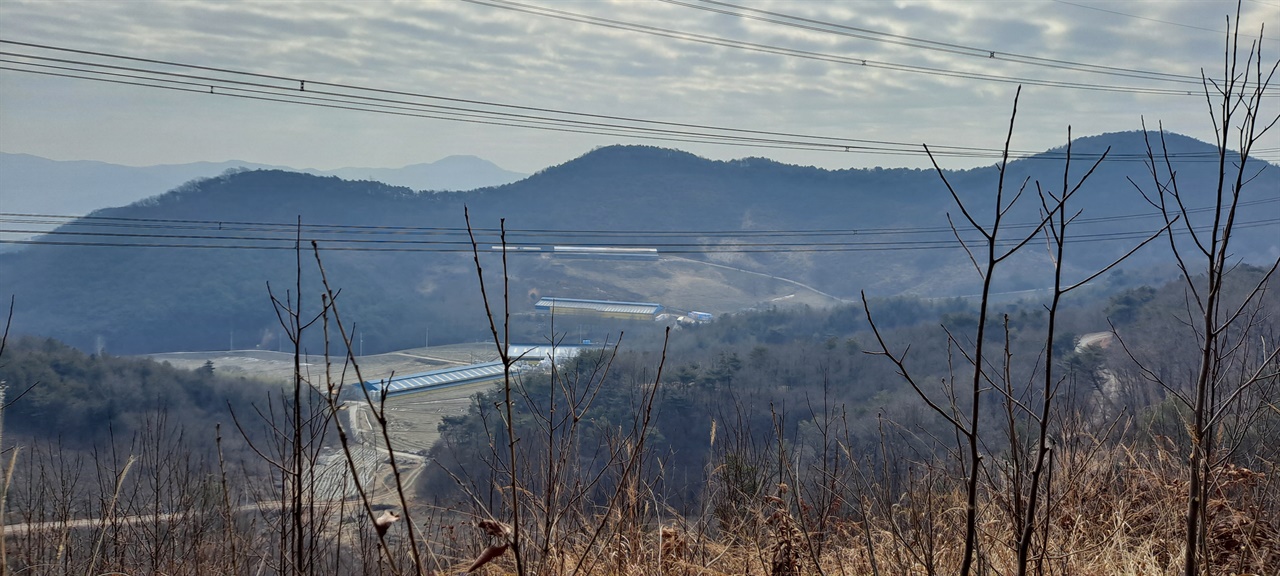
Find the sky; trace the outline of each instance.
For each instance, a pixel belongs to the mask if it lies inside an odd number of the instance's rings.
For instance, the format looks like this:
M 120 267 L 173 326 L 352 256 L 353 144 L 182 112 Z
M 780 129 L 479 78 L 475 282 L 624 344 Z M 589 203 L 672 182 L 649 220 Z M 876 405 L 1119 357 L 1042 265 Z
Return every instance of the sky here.
M 1224 31 L 1237 3 L 1219 0 L 1099 1 L 1095 0 L 611 1 L 489 0 L 383 1 L 2 1 L 0 9 L 0 151 L 65 160 L 95 160 L 133 166 L 231 160 L 307 168 L 398 167 L 458 155 L 477 155 L 512 171 L 534 172 L 611 144 L 645 144 L 676 148 L 714 159 L 761 157 L 828 168 L 929 166 L 918 145 L 976 148 L 941 160 L 945 167 L 962 168 L 995 163 L 990 153 L 1003 145 L 1018 83 L 1023 83 L 1011 147 L 1034 152 L 1063 145 L 1069 128 L 1076 137 L 1157 126 L 1212 142 L 1214 134 L 1199 76 L 1222 77 Z M 1267 23 L 1264 62 L 1280 54 L 1280 0 L 1244 0 L 1239 24 L 1251 39 Z M 1280 137 L 1273 133 L 1263 141 L 1265 159 L 1280 161 Z M 1270 115 L 1280 111 L 1280 98 L 1268 98 Z M 706 134 L 734 135 L 732 146 Z M 51 74 L 113 79 L 107 82 Z

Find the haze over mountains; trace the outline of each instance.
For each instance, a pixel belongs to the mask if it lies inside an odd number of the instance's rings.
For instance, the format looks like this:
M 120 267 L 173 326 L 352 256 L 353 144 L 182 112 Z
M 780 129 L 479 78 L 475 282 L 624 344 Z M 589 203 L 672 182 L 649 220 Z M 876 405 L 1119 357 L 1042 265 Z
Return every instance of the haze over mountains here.
M 510 246 L 529 249 L 509 257 L 513 314 L 529 313 L 538 295 L 658 302 L 675 309 L 723 312 L 794 301 L 818 305 L 868 294 L 952 297 L 975 292 L 979 279 L 949 227 L 948 216 L 960 226 L 963 218 L 934 171 L 905 169 L 827 170 L 783 164 L 760 158 L 716 162 L 675 150 L 641 146 L 610 146 L 510 184 L 472 191 L 426 194 L 403 187 L 275 170 L 231 172 L 125 206 L 100 210 L 19 251 L 0 255 L 0 293 L 17 296 L 16 330 L 57 337 L 78 347 L 124 353 L 279 346 L 267 286 L 279 297 L 294 286 L 293 238 L 317 241 L 330 280 L 343 289 L 344 316 L 358 324 L 369 352 L 421 345 L 428 331 L 433 344 L 478 339 L 486 330 L 463 214 L 470 211 L 490 281 L 501 277 L 491 246 L 501 243 L 496 228 L 504 217 Z M 1078 279 L 1124 253 L 1163 224 L 1133 183 L 1149 188 L 1142 133 L 1125 132 L 1080 139 L 1073 145 L 1072 184 L 1104 149 L 1112 151 L 1070 204 L 1080 212 L 1067 253 L 1068 280 Z M 1247 189 L 1233 252 L 1245 264 L 1280 255 L 1280 167 L 1256 161 L 1258 174 Z M 1035 184 L 1056 192 L 1062 188 L 1063 155 L 1057 150 L 1011 163 L 1006 179 L 1006 203 L 1025 181 L 1028 191 L 1006 218 L 1011 238 L 1032 231 L 1040 216 Z M 1216 184 L 1213 146 L 1189 138 L 1166 135 L 1191 222 L 1203 226 Z M 985 167 L 947 173 L 947 178 L 979 221 L 990 221 L 998 170 Z M 1010 279 L 997 289 L 1012 292 L 1047 286 L 1050 257 L 1038 247 L 1009 262 Z M 558 245 L 655 248 L 657 260 L 571 259 L 548 255 L 546 248 Z M 1120 276 L 1168 264 L 1166 246 L 1156 241 L 1130 259 Z M 312 256 L 304 256 L 303 305 L 316 305 L 319 291 Z
M 191 180 L 212 177 L 233 169 L 276 169 L 355 180 L 372 180 L 416 190 L 466 190 L 509 183 L 524 178 L 525 174 L 505 170 L 484 159 L 472 156 L 450 156 L 434 162 L 414 164 L 400 168 L 342 168 L 330 170 L 300 169 L 235 160 L 135 167 L 92 161 L 57 161 L 26 154 L 0 153 L 0 212 L 81 216 L 98 209 L 125 205 L 163 193 Z M 30 234 L 0 233 L 0 238 L 27 238 Z M 52 226 L 43 226 L 40 231 L 51 230 Z

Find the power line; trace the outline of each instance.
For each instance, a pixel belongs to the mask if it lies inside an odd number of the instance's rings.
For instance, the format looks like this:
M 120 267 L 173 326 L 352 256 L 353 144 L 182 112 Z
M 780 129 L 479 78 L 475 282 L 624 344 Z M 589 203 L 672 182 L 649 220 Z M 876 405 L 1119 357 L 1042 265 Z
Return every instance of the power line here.
M 725 15 L 806 30 L 965 56 L 1105 75 L 1121 77 L 1202 85 L 1202 77 L 1195 75 L 1178 74 L 1086 63 L 1026 55 L 994 49 L 969 46 L 896 34 L 743 6 L 715 0 L 696 0 L 701 4 L 675 0 L 658 0 L 670 4 Z
M 307 105 L 409 116 L 571 132 L 677 141 L 720 144 L 738 142 L 766 147 L 890 154 L 923 155 L 923 149 L 912 143 L 819 136 L 658 121 L 451 98 L 425 94 L 243 73 L 247 76 L 285 81 L 310 88 L 304 91 L 295 87 L 195 75 L 10 52 L 0 52 L 6 56 L 76 65 L 70 66 L 9 60 L 4 63 L 59 71 L 51 72 L 4 66 L 0 69 L 121 84 Z M 317 86 L 472 104 L 503 109 L 526 110 L 567 117 L 539 116 L 480 109 L 449 106 L 317 90 Z M 937 155 L 998 158 L 998 151 L 972 147 L 941 146 Z M 430 115 L 408 112 L 417 109 L 436 110 L 453 116 Z M 577 120 L 572 118 L 588 118 L 633 123 L 637 126 L 614 123 Z M 102 71 L 97 68 L 162 76 L 162 78 Z M 57 50 L 61 48 L 0 40 L 0 42 Z M 166 66 L 209 69 L 205 67 L 165 61 Z M 97 56 L 133 60 L 137 59 L 102 53 L 91 53 Z M 227 69 L 216 69 L 222 73 L 241 74 Z M 691 130 L 675 130 L 664 127 L 683 127 Z M 559 126 L 580 127 L 573 131 Z
M 78 216 L 68 215 L 0 212 L 0 221 L 31 223 L 72 223 L 83 226 L 124 226 L 141 228 L 152 227 L 171 229 L 224 229 L 295 232 L 300 224 L 293 222 L 265 222 L 99 216 L 95 215 Z M 880 227 L 829 229 L 667 230 L 640 229 L 622 230 L 613 229 L 603 230 L 578 229 L 574 230 L 535 228 L 506 228 L 507 233 L 528 234 L 553 234 L 622 235 L 747 236 L 785 234 L 790 235 L 826 235 L 931 232 L 950 232 L 950 227 Z M 301 228 L 309 232 L 452 234 L 467 235 L 467 229 L 462 227 L 433 227 L 343 224 L 316 224 L 303 222 Z M 1079 224 L 1162 217 L 1159 212 L 1149 212 L 1074 219 Z M 1239 202 L 1238 207 L 1247 208 L 1280 202 L 1280 196 Z M 1040 225 L 1034 222 L 1002 224 L 1005 229 L 1031 228 Z M 1213 206 L 1187 208 L 1189 215 L 1214 211 Z M 499 228 L 472 227 L 472 231 L 486 233 L 499 233 Z
M 6 213 L 0 213 L 0 222 L 38 224 L 68 220 L 71 224 L 45 234 L 44 238 L 32 240 L 0 240 L 0 243 L 39 245 L 76 246 L 257 249 L 291 249 L 299 232 L 324 245 L 326 250 L 390 252 L 469 252 L 471 245 L 466 228 L 304 224 L 300 229 L 296 224 L 106 217 L 83 217 Z M 507 229 L 507 246 L 513 249 L 567 245 L 581 247 L 651 248 L 665 254 L 837 252 L 951 249 L 959 247 L 950 227 L 909 227 L 852 229 L 796 230 L 691 231 Z M 1083 243 L 1143 239 L 1151 231 L 1130 230 L 1073 234 L 1072 242 Z M 1075 220 L 1076 225 L 1112 223 L 1123 219 L 1155 219 L 1159 214 L 1133 214 Z M 501 244 L 497 229 L 473 229 L 485 246 Z M 1238 222 L 1239 229 L 1280 225 L 1280 218 L 1265 218 Z M 1034 229 L 1036 222 L 1006 225 L 1009 232 Z M 1280 200 L 1276 198 L 1243 202 L 1240 207 L 1256 206 Z M 41 233 L 33 229 L 3 228 L 0 233 Z M 889 235 L 903 237 L 922 235 L 935 239 L 878 239 Z M 116 227 L 129 229 L 123 232 L 80 229 L 76 228 Z M 62 237 L 86 237 L 106 240 L 56 240 Z M 977 240 L 967 231 L 960 231 L 966 241 Z M 1189 214 L 1207 212 L 1213 208 L 1190 209 Z M 193 244 L 174 241 L 198 241 L 210 243 Z M 603 241 L 607 238 L 622 238 L 622 241 Z M 1186 229 L 1178 228 L 1175 234 L 1184 234 Z M 1011 246 L 1016 239 L 1004 240 Z
M 291 99 L 308 92 L 305 88 L 309 81 L 312 87 L 309 93 L 356 99 L 363 105 L 371 103 L 393 110 L 415 109 L 398 107 L 391 104 L 400 104 L 459 113 L 463 117 L 481 118 L 502 117 L 523 121 L 554 124 L 572 122 L 590 127 L 635 130 L 640 128 L 623 125 L 572 121 L 561 118 L 495 112 L 491 110 L 419 103 L 408 101 L 321 91 L 315 91 L 315 85 L 365 92 L 558 115 L 634 123 L 650 126 L 679 127 L 744 134 L 815 140 L 838 150 L 877 152 L 887 151 L 870 145 L 905 147 L 910 150 L 888 150 L 894 153 L 922 153 L 917 144 L 891 141 L 831 137 L 649 120 L 612 115 L 604 115 L 448 97 L 421 93 L 326 82 L 159 60 L 0 39 L 0 43 L 135 62 L 221 73 L 239 77 L 286 82 L 286 86 L 250 81 L 184 74 L 168 71 L 10 52 L 0 54 L 39 61 L 71 64 L 79 68 L 10 60 L 4 61 L 13 64 L 75 72 L 184 85 L 202 93 L 207 86 L 211 91 L 216 87 L 255 94 L 287 94 Z M 962 155 L 955 152 L 977 152 L 983 157 L 999 157 L 1002 151 L 986 148 L 941 145 L 933 147 L 939 155 Z M 159 78 L 99 71 L 95 68 L 135 72 L 163 76 Z M 720 134 L 678 133 L 683 136 L 704 136 L 726 138 Z M 336 101 L 313 96 L 303 96 L 308 99 L 331 103 Z M 1 69 L 24 72 L 38 72 L 5 66 Z M 104 79 L 75 75 L 70 77 L 92 80 Z M 1036 152 L 1014 150 L 1014 154 L 1036 154 Z M 268 93 L 246 87 L 266 88 Z M 172 78 L 181 78 L 191 82 L 176 81 Z M 128 80 L 115 83 L 134 84 Z M 427 118 L 450 119 L 433 116 Z M 170 88 L 174 86 L 150 86 Z
M 825 136 L 659 121 L 454 98 L 421 93 L 301 79 L 27 43 L 0 39 L 0 43 L 37 49 L 94 56 L 115 64 L 0 50 L 0 70 L 4 70 L 146 87 L 334 109 L 564 132 L 676 142 L 689 142 L 754 147 L 899 155 L 922 155 L 923 148 L 911 143 Z M 979 158 L 999 158 L 1002 151 L 977 147 L 940 146 L 933 149 L 936 156 Z M 1055 159 L 1063 157 L 1062 153 L 1013 151 L 1013 158 Z M 214 72 L 225 77 L 142 67 L 136 64 L 148 64 L 190 71 Z M 1144 159 L 1141 155 L 1114 155 L 1113 160 Z M 1212 154 L 1181 154 L 1212 160 Z M 1077 154 L 1081 159 L 1097 155 Z
M 794 143 L 729 137 L 708 138 L 669 136 L 662 136 L 659 131 L 646 131 L 632 127 L 618 126 L 612 131 L 605 129 L 573 128 L 571 123 L 561 124 L 529 121 L 524 123 L 500 120 L 482 120 L 467 114 L 446 115 L 400 111 L 388 106 L 362 106 L 356 103 L 346 105 L 326 103 L 326 99 L 312 96 L 297 96 L 285 93 L 277 97 L 255 95 L 253 90 L 236 87 L 224 87 L 220 89 L 170 80 L 158 80 L 188 86 L 161 85 L 141 82 L 0 66 L 0 70 L 4 70 L 133 86 L 164 89 L 193 93 L 331 109 L 372 113 L 396 116 L 453 121 L 475 124 L 545 130 L 557 132 L 634 138 L 655 141 L 714 144 L 758 148 L 861 153 L 887 155 L 920 155 L 924 152 L 857 146 L 837 146 L 798 142 Z M 936 156 L 956 156 L 980 158 L 991 158 L 995 156 L 972 154 L 944 154 Z
M 935 250 L 957 250 L 961 245 L 953 239 L 949 240 L 904 242 L 762 244 L 739 246 L 725 246 L 713 245 L 672 247 L 660 249 L 658 254 L 776 253 L 869 252 Z M 276 244 L 229 244 L 153 243 L 90 241 L 32 240 L 0 240 L 0 244 L 60 246 L 136 248 L 259 250 L 295 250 L 294 239 L 282 237 L 270 239 L 264 238 L 256 241 L 274 241 Z M 317 243 L 326 251 L 363 252 L 470 253 L 472 249 L 468 242 L 466 246 L 355 246 L 338 243 L 331 240 L 316 239 Z M 1156 231 L 1120 232 L 1078 235 L 1070 238 L 1071 243 L 1090 243 L 1145 239 Z M 1241 221 L 1235 225 L 1237 230 L 1280 225 L 1280 219 Z M 245 240 L 240 238 L 211 236 L 197 239 L 235 241 Z M 1004 247 L 1015 246 L 1018 242 L 1015 238 L 997 244 Z M 548 252 L 515 252 L 509 254 L 540 255 Z M 1185 229 L 1176 229 L 1174 235 L 1187 235 Z M 14 232 L 3 228 L 0 232 Z M 508 244 L 513 249 L 520 245 Z
M 1203 96 L 1203 90 L 1171 89 L 1105 85 L 1086 82 L 1069 82 L 958 71 L 947 69 L 850 57 L 736 40 L 726 38 L 616 20 L 503 0 L 461 0 L 469 3 L 566 21 L 642 33 L 667 38 L 826 62 L 938 76 L 1024 85 L 1122 93 L 1185 96 Z
M 1179 27 L 1189 29 L 1211 32 L 1220 36 L 1224 35 L 1229 31 L 1185 24 L 1132 14 L 1104 8 L 1082 4 L 1065 0 L 1050 0 L 1052 1 L 1061 4 L 1125 17 Z M 1280 42 L 1280 38 L 1267 38 L 1266 40 L 1273 42 Z
M 257 90 L 240 85 L 220 86 L 170 79 L 157 79 L 140 76 L 80 69 L 81 74 L 19 69 L 0 65 L 0 69 L 144 87 L 161 88 L 198 93 L 208 93 L 223 96 L 334 109 L 522 128 L 550 130 L 559 132 L 639 138 L 672 142 L 685 142 L 736 145 L 782 149 L 825 150 L 839 149 L 876 154 L 919 154 L 915 151 L 849 145 L 835 146 L 793 141 L 634 127 L 548 118 L 540 118 L 514 114 L 501 114 L 439 106 L 408 103 L 404 105 L 389 104 L 387 100 L 356 97 L 355 101 L 344 99 L 342 94 L 312 90 L 305 94 Z M 24 65 L 49 69 L 70 70 L 65 67 L 38 64 L 20 63 Z M 425 109 L 442 110 L 438 113 L 416 112 Z M 368 104 L 367 100 L 382 100 L 383 103 Z M 152 84 L 144 81 L 163 82 L 167 84 Z M 955 155 L 944 151 L 939 156 Z M 92 74 L 111 78 L 81 75 Z M 13 61 L 0 60 L 5 64 Z
M 308 233 L 415 234 L 446 234 L 467 235 L 467 228 L 342 224 L 324 224 L 285 222 L 270 222 L 122 217 L 88 215 L 84 216 L 28 213 L 12 213 L 0 212 L 0 221 L 34 224 L 74 224 L 78 226 L 97 226 L 143 228 L 257 231 L 275 231 L 293 233 L 300 228 Z M 921 233 L 950 232 L 949 226 L 934 227 L 872 227 L 829 229 L 665 230 L 645 229 L 617 230 L 522 228 L 505 228 L 508 234 L 619 236 L 699 236 L 828 235 Z M 1159 212 L 1149 212 L 1074 219 L 1073 222 L 1081 224 L 1119 221 L 1162 217 Z M 1280 196 L 1238 202 L 1240 208 L 1250 208 L 1280 202 Z M 1004 223 L 1005 230 L 1032 228 L 1039 226 L 1038 222 Z M 1187 208 L 1187 214 L 1207 213 L 1215 210 L 1213 206 Z M 502 230 L 496 228 L 472 227 L 472 232 L 497 234 Z
M 467 235 L 467 228 L 342 224 L 324 224 L 285 222 L 271 222 L 123 217 L 88 215 L 84 216 L 28 213 L 12 213 L 0 212 L 0 221 L 34 224 L 74 224 L 80 226 L 98 226 L 143 228 L 257 231 L 275 231 L 293 233 L 300 228 L 308 233 L 415 234 L 444 234 Z M 665 230 L 645 229 L 617 230 L 522 228 L 506 228 L 506 233 L 515 234 L 618 236 L 740 236 L 785 235 L 793 236 L 824 235 L 883 234 L 951 232 L 948 226 L 934 227 L 872 227 L 829 229 Z M 1160 212 L 1149 212 L 1074 219 L 1073 222 L 1081 224 L 1155 218 L 1162 218 Z M 1250 208 L 1280 202 L 1280 196 L 1238 202 L 1237 207 Z M 1036 222 L 1004 223 L 1001 227 L 1007 230 L 1033 228 L 1040 224 Z M 1212 206 L 1188 207 L 1187 214 L 1207 213 L 1216 209 Z M 472 227 L 472 232 L 497 234 L 502 230 L 498 228 Z

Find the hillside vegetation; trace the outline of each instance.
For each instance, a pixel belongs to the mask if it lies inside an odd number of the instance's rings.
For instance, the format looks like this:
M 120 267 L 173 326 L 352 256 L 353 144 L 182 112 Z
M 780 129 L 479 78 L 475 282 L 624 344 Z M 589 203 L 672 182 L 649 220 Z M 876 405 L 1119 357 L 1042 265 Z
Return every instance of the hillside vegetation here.
M 855 298 L 861 289 L 878 296 L 906 294 L 940 297 L 977 294 L 979 287 L 947 223 L 947 214 L 957 215 L 937 174 L 922 170 L 885 169 L 831 171 L 752 158 L 719 163 L 674 150 L 635 146 L 604 147 L 510 185 L 464 193 L 421 193 L 367 181 L 356 182 L 277 171 L 239 172 L 197 182 L 133 205 L 99 211 L 16 253 L 0 254 L 0 291 L 17 296 L 16 331 L 59 338 L 81 349 L 121 353 L 280 347 L 280 334 L 269 304 L 268 287 L 291 288 L 297 265 L 291 252 L 295 237 L 318 242 L 334 282 L 341 288 L 369 353 L 416 346 L 427 332 L 439 343 L 474 341 L 485 336 L 463 213 L 469 209 L 481 249 L 502 243 L 496 229 L 504 217 L 512 247 L 545 247 L 558 244 L 655 247 L 672 259 L 653 263 L 549 259 L 548 255 L 512 254 L 509 273 L 517 313 L 530 312 L 536 295 L 659 302 L 676 309 L 726 312 L 775 302 L 791 295 L 814 305 Z M 1142 133 L 1126 132 L 1080 139 L 1072 153 L 1087 159 L 1111 146 L 1110 156 L 1077 193 L 1068 273 L 1092 269 L 1121 254 L 1162 222 L 1128 180 L 1144 178 Z M 1255 175 L 1241 200 L 1245 207 L 1232 253 L 1246 262 L 1266 261 L 1280 250 L 1271 228 L 1257 225 L 1280 217 L 1280 168 L 1251 162 Z M 1186 194 L 1187 218 L 1205 225 L 1213 180 L 1212 163 L 1200 162 L 1213 147 L 1171 134 L 1167 141 Z M 1046 288 L 1041 271 L 1050 261 L 1044 251 L 1025 251 L 1010 261 L 995 290 L 1007 292 Z M 992 167 L 946 173 L 961 198 L 979 212 L 987 210 L 997 170 Z M 1061 150 L 1010 163 L 1006 180 L 1055 181 Z M 1133 273 L 1169 263 L 1167 246 L 1155 242 L 1124 264 Z M 1028 201 L 1007 214 L 1010 223 L 1025 230 L 1040 217 Z M 317 293 L 314 275 L 304 274 L 302 296 Z M 525 339 L 541 337 L 534 326 L 518 329 Z
M 217 422 L 229 422 L 229 408 L 248 413 L 251 402 L 259 399 L 265 390 L 263 383 L 219 376 L 211 365 L 195 371 L 181 370 L 157 362 L 104 355 L 90 355 L 51 339 L 24 338 L 9 342 L 0 366 L 0 380 L 6 383 L 11 404 L 4 412 L 5 433 L 57 439 L 74 448 L 89 448 L 110 433 L 127 440 L 141 430 L 146 417 L 164 413 L 200 435 L 207 435 Z

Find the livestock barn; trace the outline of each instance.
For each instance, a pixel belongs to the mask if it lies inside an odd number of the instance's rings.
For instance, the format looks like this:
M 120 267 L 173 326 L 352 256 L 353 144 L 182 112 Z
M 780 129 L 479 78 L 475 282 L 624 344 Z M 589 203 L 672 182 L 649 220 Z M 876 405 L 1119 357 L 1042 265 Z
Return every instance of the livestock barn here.
M 661 304 L 653 303 L 625 302 L 547 297 L 542 297 L 535 305 L 535 310 L 539 313 L 560 316 L 586 316 L 630 320 L 641 320 L 654 321 L 664 308 Z
M 376 397 L 385 386 L 387 396 L 441 389 L 461 385 L 503 380 L 503 368 L 501 362 L 487 362 L 403 376 L 396 376 L 390 380 L 372 381 L 363 383 L 363 387 Z

